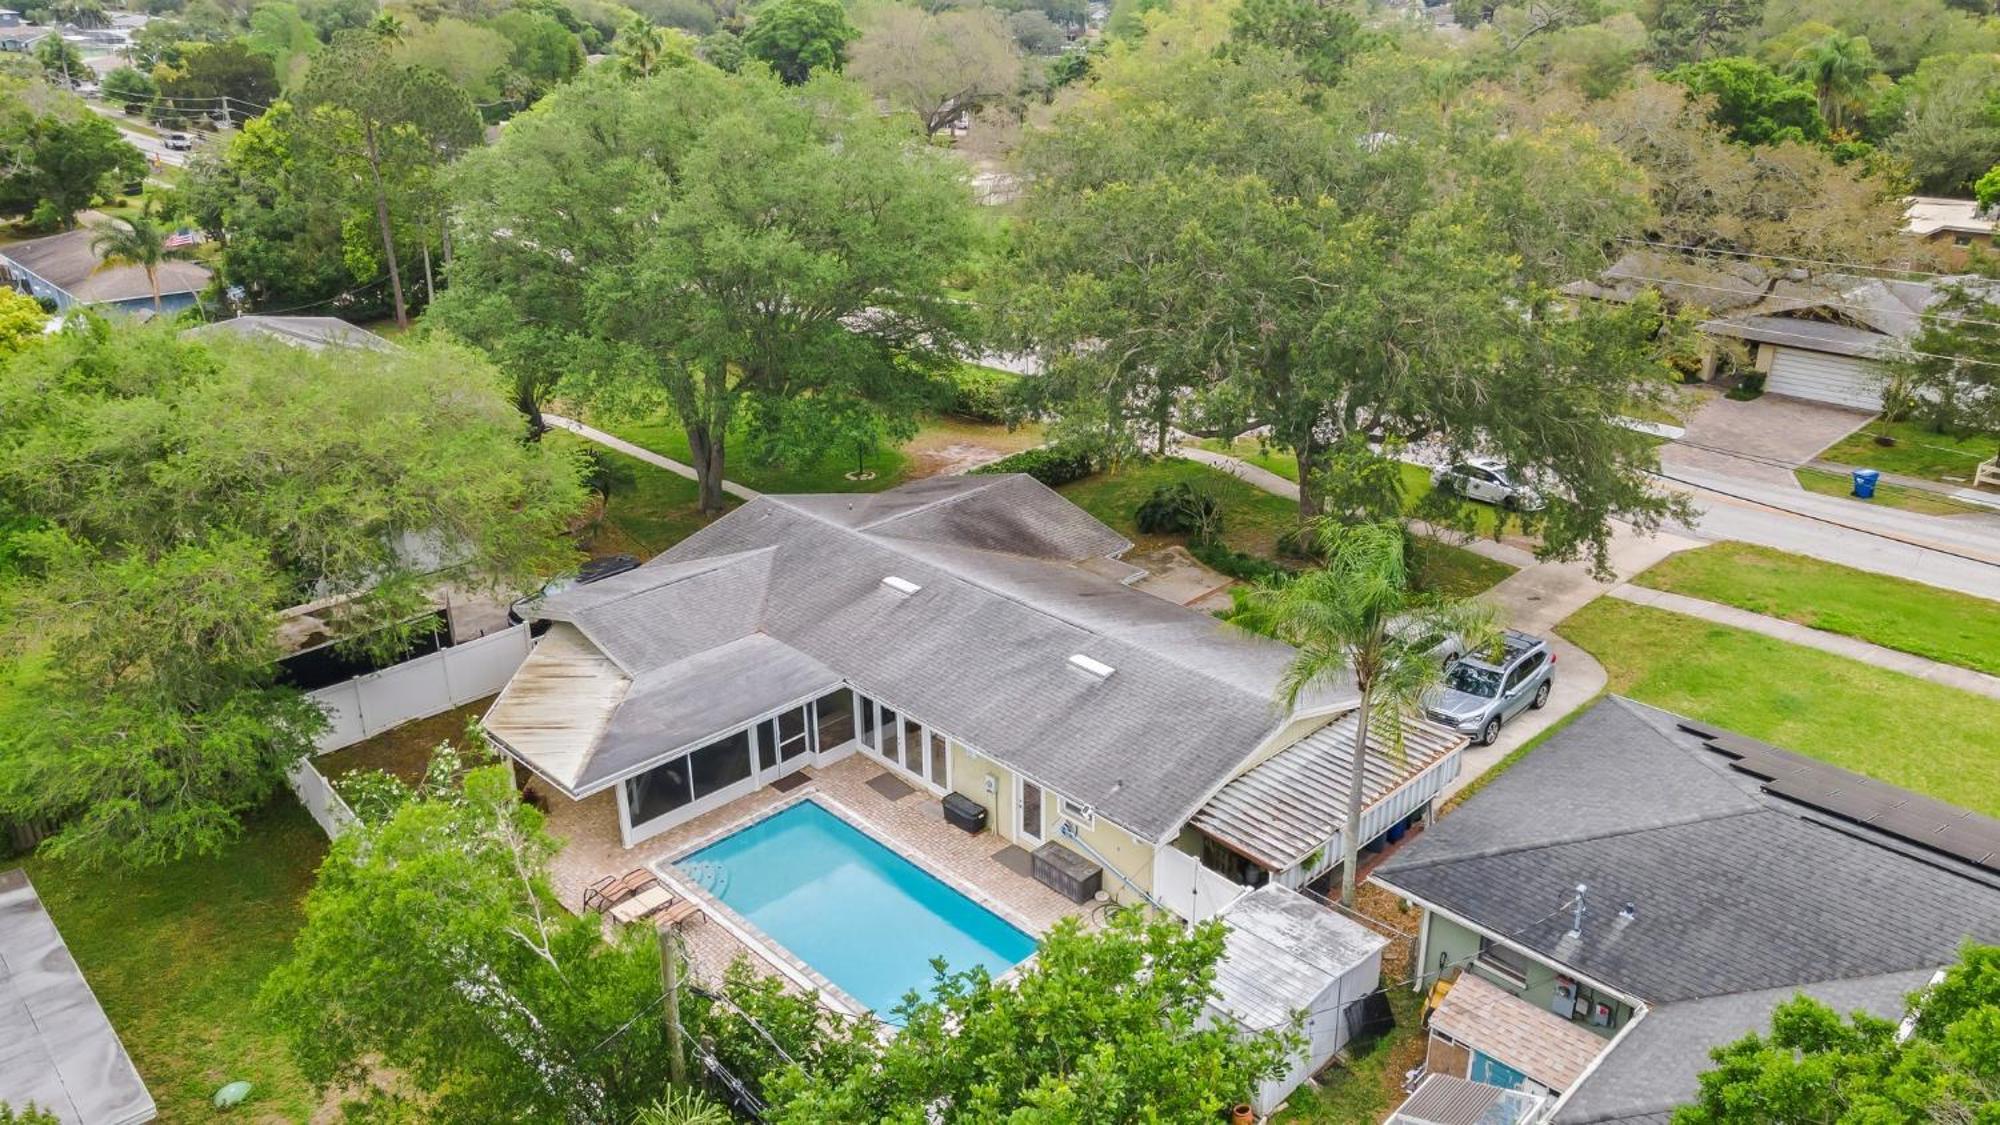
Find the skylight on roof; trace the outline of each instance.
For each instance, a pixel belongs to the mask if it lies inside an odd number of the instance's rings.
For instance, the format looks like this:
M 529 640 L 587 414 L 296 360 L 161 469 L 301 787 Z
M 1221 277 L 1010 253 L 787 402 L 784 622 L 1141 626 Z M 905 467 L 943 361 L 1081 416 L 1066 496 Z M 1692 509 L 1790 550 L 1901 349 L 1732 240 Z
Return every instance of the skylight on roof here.
M 1116 670 L 1111 666 L 1082 654 L 1074 654 L 1069 657 L 1069 663 L 1078 668 L 1100 679 L 1108 678 Z
M 885 577 L 881 580 L 883 585 L 901 594 L 908 595 L 918 592 L 922 587 L 918 584 L 897 576 L 891 575 Z

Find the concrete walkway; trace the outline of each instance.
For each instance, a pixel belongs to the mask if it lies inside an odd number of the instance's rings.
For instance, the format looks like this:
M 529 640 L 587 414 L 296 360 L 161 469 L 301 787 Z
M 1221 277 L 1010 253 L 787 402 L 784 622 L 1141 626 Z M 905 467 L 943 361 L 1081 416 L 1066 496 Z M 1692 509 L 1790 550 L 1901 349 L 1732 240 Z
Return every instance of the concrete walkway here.
M 690 480 L 699 480 L 696 471 L 690 466 L 569 418 L 545 412 L 542 417 L 548 425 L 564 429 L 619 452 L 674 473 Z M 722 485 L 723 492 L 744 500 L 754 499 L 761 493 L 726 479 Z
M 1949 664 L 1766 615 L 1679 594 L 1626 584 L 1610 590 L 1610 595 L 1624 601 L 1710 621 L 1879 666 L 1889 670 L 2000 700 L 2000 677 Z

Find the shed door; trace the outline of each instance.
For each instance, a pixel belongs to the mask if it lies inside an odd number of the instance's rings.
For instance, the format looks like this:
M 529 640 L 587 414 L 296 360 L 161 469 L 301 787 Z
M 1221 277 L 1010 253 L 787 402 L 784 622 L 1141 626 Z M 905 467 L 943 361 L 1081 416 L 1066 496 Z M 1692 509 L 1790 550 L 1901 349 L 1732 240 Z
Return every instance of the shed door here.
M 1862 359 L 1783 347 L 1774 348 L 1772 365 L 1766 381 L 1767 392 L 1875 411 L 1881 410 L 1883 376 L 1875 365 Z

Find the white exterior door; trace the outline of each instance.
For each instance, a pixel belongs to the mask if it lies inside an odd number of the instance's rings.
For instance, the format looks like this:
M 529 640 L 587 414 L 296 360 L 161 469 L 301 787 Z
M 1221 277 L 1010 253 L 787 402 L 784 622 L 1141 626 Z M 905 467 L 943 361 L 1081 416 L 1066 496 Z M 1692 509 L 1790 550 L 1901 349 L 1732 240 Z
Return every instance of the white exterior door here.
M 1765 386 L 1767 392 L 1873 411 L 1881 410 L 1884 375 L 1876 365 L 1864 359 L 1776 346 Z

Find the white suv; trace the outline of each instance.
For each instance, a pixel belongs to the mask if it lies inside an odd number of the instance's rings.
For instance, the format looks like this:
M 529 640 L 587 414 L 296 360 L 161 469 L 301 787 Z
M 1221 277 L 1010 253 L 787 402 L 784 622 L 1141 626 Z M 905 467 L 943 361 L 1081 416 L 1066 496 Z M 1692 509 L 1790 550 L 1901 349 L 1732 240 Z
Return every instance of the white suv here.
M 1535 489 L 1519 480 L 1503 462 L 1479 457 L 1436 470 L 1433 475 L 1434 487 L 1447 489 L 1469 499 L 1494 504 L 1504 508 L 1528 511 L 1540 510 L 1546 502 Z

